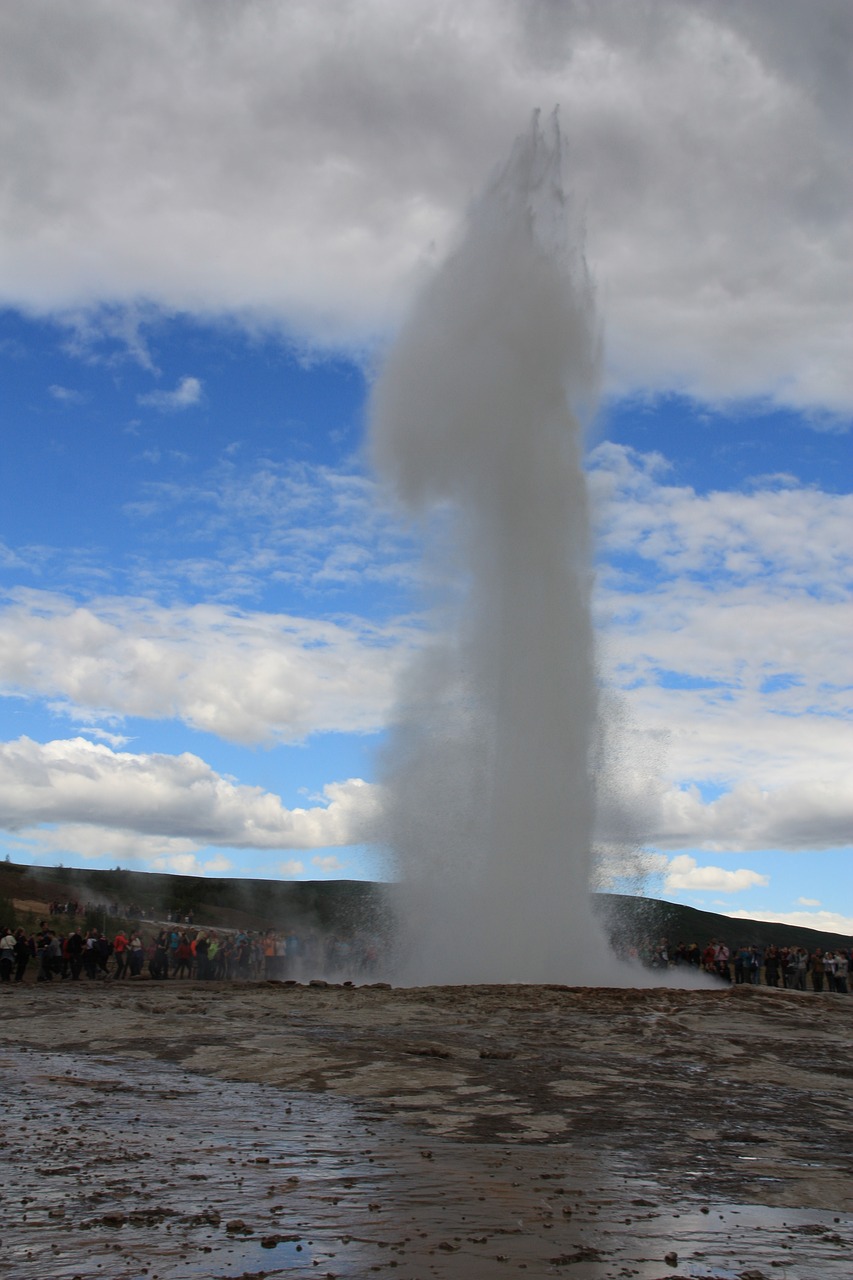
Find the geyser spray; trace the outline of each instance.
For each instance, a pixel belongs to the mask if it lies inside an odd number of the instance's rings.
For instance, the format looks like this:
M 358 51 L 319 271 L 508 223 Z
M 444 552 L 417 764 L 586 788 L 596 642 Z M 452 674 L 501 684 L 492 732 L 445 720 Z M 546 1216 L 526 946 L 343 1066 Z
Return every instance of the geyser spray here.
M 541 127 L 538 115 L 476 204 L 455 249 L 424 289 L 388 358 L 372 399 L 372 438 L 374 464 L 409 512 L 424 521 L 432 596 L 430 636 L 400 686 L 395 727 L 385 761 L 389 845 L 402 878 L 401 976 L 414 982 L 602 982 L 611 957 L 590 908 L 589 885 L 595 802 L 591 760 L 597 705 L 590 604 L 591 580 L 588 500 L 582 464 L 583 421 L 594 406 L 599 356 L 598 326 L 580 232 L 562 183 L 564 149 L 556 113 Z

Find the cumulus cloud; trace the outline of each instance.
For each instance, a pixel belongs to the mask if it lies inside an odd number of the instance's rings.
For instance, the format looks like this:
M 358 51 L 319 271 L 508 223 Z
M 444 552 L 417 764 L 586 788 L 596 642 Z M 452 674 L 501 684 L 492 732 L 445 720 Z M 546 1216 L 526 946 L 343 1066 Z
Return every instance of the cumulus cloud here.
M 176 842 L 258 849 L 292 849 L 343 846 L 372 838 L 379 804 L 376 789 L 356 778 L 324 787 L 323 802 L 309 809 L 286 809 L 277 795 L 222 777 L 196 755 L 134 754 L 118 751 L 79 738 L 42 744 L 23 738 L 0 745 L 0 825 L 12 831 L 33 827 L 40 823 L 75 824 L 105 831 L 94 843 L 96 854 L 115 851 L 116 831 L 155 839 L 154 857 L 171 859 L 193 855 L 193 848 Z M 93 836 L 90 829 L 80 835 Z
M 664 879 L 664 887 L 667 892 L 698 890 L 709 890 L 736 893 L 758 886 L 767 886 L 770 878 L 748 869 L 729 870 L 716 866 L 699 866 L 695 858 L 682 853 L 669 861 Z
M 202 395 L 202 383 L 197 377 L 184 376 L 173 391 L 157 390 L 137 396 L 137 402 L 142 405 L 150 406 L 162 412 L 170 412 L 185 409 L 200 402 Z
M 462 8 L 418 0 L 339 0 L 226 6 L 170 0 L 106 9 L 96 0 L 47 0 L 39 5 L 5 5 L 0 18 L 4 103 L 0 155 L 6 181 L 0 211 L 0 302 L 43 312 L 73 311 L 76 330 L 143 305 L 275 325 L 303 342 L 357 347 L 393 328 L 434 252 L 446 249 L 463 208 L 534 108 L 562 103 L 575 185 L 587 213 L 590 255 L 607 308 L 612 389 L 675 387 L 703 396 L 763 395 L 793 404 L 849 411 L 853 400 L 848 301 L 853 288 L 849 243 L 853 170 L 843 56 L 853 37 L 853 15 L 845 0 L 821 0 L 808 7 L 743 0 L 737 5 L 646 4 L 470 0 Z
M 748 783 L 735 785 L 718 799 L 705 802 L 695 787 L 664 790 L 644 812 L 647 838 L 662 849 L 698 848 L 713 852 L 731 852 L 770 849 L 784 850 L 850 848 L 853 825 L 853 786 L 841 776 L 831 781 L 814 780 L 772 789 L 762 789 Z
M 0 613 L 0 686 L 3 690 L 52 699 L 78 718 L 96 720 L 111 717 L 177 718 L 192 726 L 240 743 L 299 742 L 312 734 L 333 731 L 374 732 L 385 723 L 395 675 L 407 644 L 404 629 L 352 619 L 348 624 L 293 616 L 245 612 L 214 605 L 163 607 L 150 601 L 114 598 L 83 606 L 61 596 L 23 590 Z
M 635 841 L 673 852 L 847 847 L 853 827 L 853 781 L 845 763 L 853 754 L 853 735 L 848 716 L 853 615 L 843 588 L 853 566 L 847 531 L 853 521 L 849 497 L 801 487 L 702 496 L 668 481 L 667 470 L 654 460 L 608 444 L 597 451 L 592 476 L 603 552 L 596 592 L 601 671 L 628 711 L 603 755 L 598 838 L 603 844 Z M 0 611 L 0 679 L 4 692 L 47 699 L 115 747 L 123 745 L 120 722 L 124 717 L 173 718 L 239 743 L 296 742 L 321 732 L 373 732 L 386 726 L 397 671 L 423 634 L 410 623 L 371 624 L 355 618 L 331 621 L 239 610 L 220 604 L 162 606 L 150 600 L 110 597 L 81 604 L 66 596 L 33 590 L 15 592 Z M 237 570 L 248 579 L 269 567 L 293 581 L 313 582 L 325 571 L 338 533 L 351 521 L 360 532 L 356 545 L 379 575 L 403 575 L 402 547 L 381 515 L 371 525 L 372 489 L 360 476 L 268 472 L 256 483 L 228 469 L 195 496 L 159 493 L 159 510 L 184 511 L 196 525 L 235 528 L 235 540 L 251 547 L 254 524 L 273 533 Z M 654 584 L 635 566 L 637 560 L 655 564 Z
M 851 496 L 800 487 L 702 495 L 670 483 L 662 461 L 606 444 L 596 451 L 592 479 L 602 551 L 595 605 L 600 637 L 602 670 L 624 701 L 639 731 L 623 734 L 621 775 L 612 795 L 614 814 L 602 813 L 604 826 L 618 824 L 620 806 L 631 813 L 647 839 L 666 849 L 830 848 L 849 845 L 853 819 L 853 780 L 846 765 L 853 751 L 848 699 L 853 673 L 849 636 L 853 630 L 853 609 L 847 588 L 853 563 L 848 530 L 853 520 Z
M 721 489 L 700 496 L 690 486 L 667 483 L 667 464 L 659 455 L 642 453 L 607 441 L 596 448 L 591 457 L 590 486 L 596 509 L 598 544 L 602 558 L 632 555 L 669 578 L 677 575 L 688 580 L 713 574 L 713 583 L 732 586 L 772 576 L 775 591 L 784 588 L 807 590 L 829 601 L 846 600 L 844 586 L 853 567 L 853 552 L 847 532 L 853 519 L 853 495 L 802 486 L 789 477 L 781 488 L 772 476 L 748 492 Z M 610 581 L 616 579 L 616 570 L 610 570 Z

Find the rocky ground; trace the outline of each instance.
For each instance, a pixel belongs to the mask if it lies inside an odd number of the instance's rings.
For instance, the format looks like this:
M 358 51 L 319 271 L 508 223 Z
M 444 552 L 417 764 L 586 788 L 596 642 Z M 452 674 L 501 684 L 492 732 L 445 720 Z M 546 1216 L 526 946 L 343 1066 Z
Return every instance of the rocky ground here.
M 3 1083 L 0 1273 L 12 1280 L 169 1280 L 173 1277 L 358 1277 L 384 1273 L 398 1280 L 476 1280 L 524 1272 L 531 1277 L 748 1280 L 849 1280 L 853 1273 L 853 997 L 744 988 L 695 991 L 492 986 L 405 989 L 139 981 L 24 985 L 0 989 L 0 1061 Z

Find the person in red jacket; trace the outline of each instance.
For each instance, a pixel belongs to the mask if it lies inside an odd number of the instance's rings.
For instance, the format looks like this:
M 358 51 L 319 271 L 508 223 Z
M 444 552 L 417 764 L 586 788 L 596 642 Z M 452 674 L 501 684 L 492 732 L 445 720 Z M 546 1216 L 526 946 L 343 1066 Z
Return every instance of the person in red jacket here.
M 113 944 L 113 951 L 116 961 L 115 979 L 119 979 L 124 977 L 126 973 L 128 965 L 128 953 L 129 941 L 123 930 L 119 930 L 114 939 Z

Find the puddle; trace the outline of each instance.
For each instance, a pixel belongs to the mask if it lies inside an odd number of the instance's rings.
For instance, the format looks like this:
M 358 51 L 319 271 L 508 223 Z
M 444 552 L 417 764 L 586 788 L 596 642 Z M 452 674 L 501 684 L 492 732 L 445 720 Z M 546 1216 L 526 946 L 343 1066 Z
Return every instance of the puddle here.
M 533 1142 L 461 1143 L 429 1135 L 386 1115 L 380 1103 L 354 1105 L 332 1093 L 289 1092 L 271 1085 L 229 1082 L 154 1059 L 8 1050 L 0 1056 L 5 1090 L 0 1155 L 7 1173 L 0 1188 L 0 1270 L 12 1280 L 162 1280 L 252 1277 L 356 1277 L 385 1273 L 397 1280 L 490 1280 L 507 1272 L 585 1280 L 733 1280 L 749 1269 L 780 1280 L 850 1280 L 853 1230 L 850 1214 L 705 1201 L 686 1177 L 680 1194 L 639 1170 L 632 1154 Z

